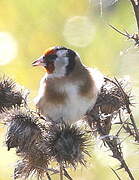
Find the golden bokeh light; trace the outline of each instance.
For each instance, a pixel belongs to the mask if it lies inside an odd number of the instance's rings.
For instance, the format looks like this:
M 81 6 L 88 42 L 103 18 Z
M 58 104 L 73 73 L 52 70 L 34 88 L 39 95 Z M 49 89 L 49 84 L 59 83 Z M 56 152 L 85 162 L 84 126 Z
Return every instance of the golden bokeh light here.
M 5 65 L 7 64 L 17 56 L 17 43 L 16 41 L 10 33 L 6 32 L 0 32 L 0 65 Z
M 94 26 L 87 16 L 76 16 L 74 17 L 73 17 L 67 20 L 66 24 L 65 25 L 63 34 L 65 39 L 68 43 L 77 47 L 84 47 L 90 44 L 92 41 L 94 37 L 95 33 L 95 28 Z

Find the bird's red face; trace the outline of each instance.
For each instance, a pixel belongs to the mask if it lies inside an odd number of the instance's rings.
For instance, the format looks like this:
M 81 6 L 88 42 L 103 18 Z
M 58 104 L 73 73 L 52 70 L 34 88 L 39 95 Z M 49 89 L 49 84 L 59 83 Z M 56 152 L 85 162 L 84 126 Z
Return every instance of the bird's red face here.
M 51 48 L 47 49 L 44 53 L 44 55 L 43 55 L 31 64 L 34 66 L 43 66 L 46 70 L 48 74 L 52 74 L 55 69 L 54 62 L 57 56 L 56 54 L 56 50 L 53 48 Z
M 75 63 L 75 57 L 77 56 L 75 52 L 71 50 L 64 47 L 58 46 L 54 47 L 53 47 L 46 50 L 42 56 L 32 63 L 33 66 L 43 66 L 46 70 L 48 74 L 55 74 L 56 77 L 58 77 L 62 76 L 67 75 L 73 70 Z

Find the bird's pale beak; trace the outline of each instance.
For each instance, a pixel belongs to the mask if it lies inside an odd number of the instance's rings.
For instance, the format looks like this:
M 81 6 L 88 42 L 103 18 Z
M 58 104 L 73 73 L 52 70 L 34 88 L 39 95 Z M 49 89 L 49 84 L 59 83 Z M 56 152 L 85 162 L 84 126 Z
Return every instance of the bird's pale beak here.
M 31 64 L 34 66 L 45 66 L 47 64 L 44 63 L 44 59 L 42 55 L 41 57 L 36 60 Z

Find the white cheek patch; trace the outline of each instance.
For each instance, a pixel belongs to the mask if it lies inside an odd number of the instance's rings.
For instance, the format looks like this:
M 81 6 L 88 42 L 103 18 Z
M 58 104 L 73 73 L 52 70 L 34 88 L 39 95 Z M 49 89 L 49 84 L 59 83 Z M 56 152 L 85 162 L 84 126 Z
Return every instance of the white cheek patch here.
M 57 57 L 55 63 L 55 69 L 57 69 L 57 70 L 64 67 L 68 65 L 69 61 L 68 59 L 70 58 L 67 57 Z
M 60 78 L 65 76 L 66 72 L 66 67 L 69 63 L 69 58 L 67 57 L 57 57 L 54 63 L 55 69 L 53 73 L 53 74 L 48 75 L 48 78 L 56 78 L 54 77 Z
M 56 58 L 55 65 L 55 72 L 57 73 L 61 73 L 65 75 L 66 71 L 66 66 L 67 66 L 69 62 L 68 57 L 63 57 L 59 58 Z

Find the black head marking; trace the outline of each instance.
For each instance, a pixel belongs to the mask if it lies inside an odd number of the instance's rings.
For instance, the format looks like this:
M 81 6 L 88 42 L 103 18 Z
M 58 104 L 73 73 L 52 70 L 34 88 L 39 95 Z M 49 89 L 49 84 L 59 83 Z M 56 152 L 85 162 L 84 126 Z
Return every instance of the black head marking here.
M 69 63 L 66 67 L 66 75 L 69 75 L 73 70 L 75 66 L 76 62 L 75 57 L 77 56 L 75 52 L 69 49 L 66 50 L 68 50 L 67 55 L 69 58 Z
M 44 55 L 43 59 L 44 57 L 44 60 L 51 61 L 56 59 L 57 57 L 57 55 L 55 54 L 51 54 L 47 55 Z
M 53 49 L 58 50 L 68 50 L 66 47 L 62 46 L 57 46 Z

